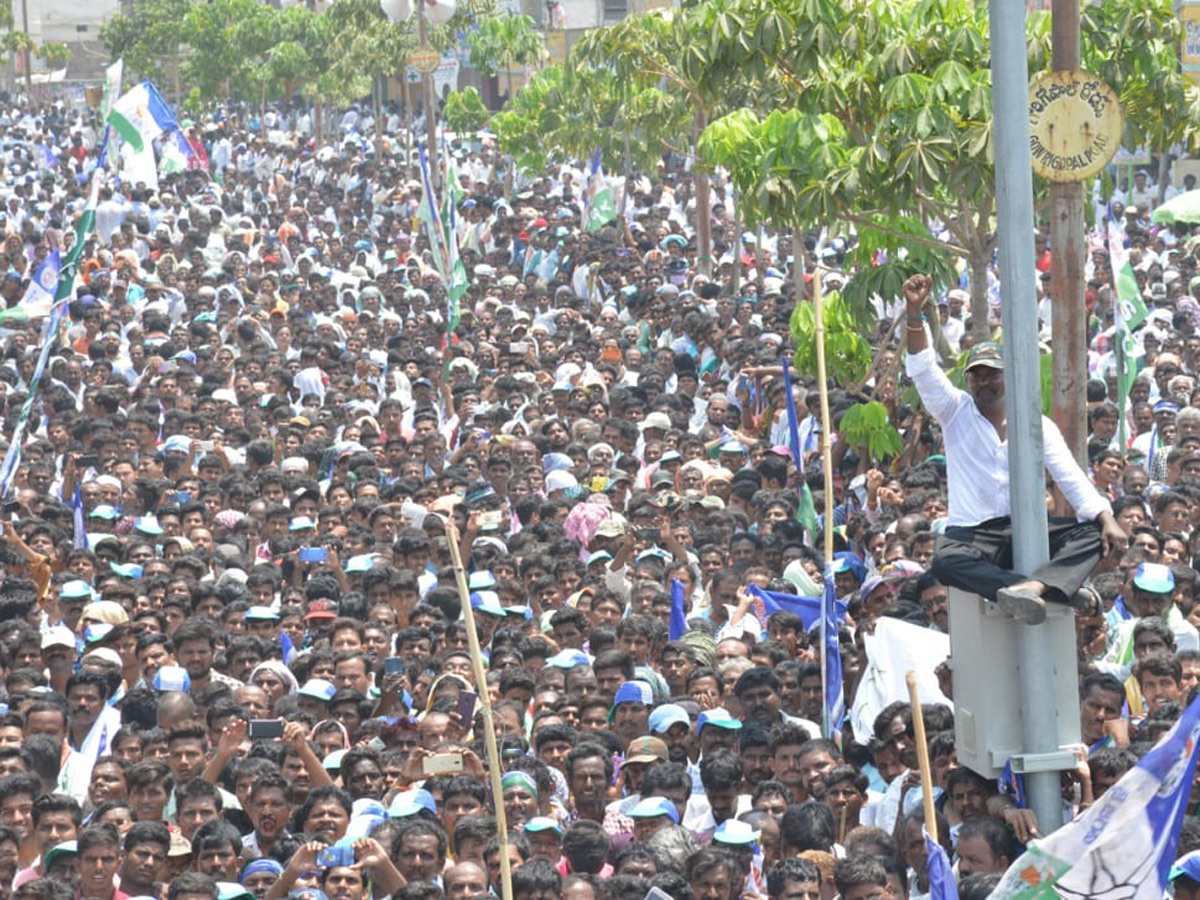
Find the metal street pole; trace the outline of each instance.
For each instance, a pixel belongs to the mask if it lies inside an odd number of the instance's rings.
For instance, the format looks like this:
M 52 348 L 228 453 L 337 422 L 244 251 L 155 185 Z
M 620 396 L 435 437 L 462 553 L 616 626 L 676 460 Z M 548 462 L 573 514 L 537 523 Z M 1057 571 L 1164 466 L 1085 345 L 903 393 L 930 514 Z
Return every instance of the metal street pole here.
M 1052 365 L 1054 389 L 1053 404 L 1054 419 L 1077 460 L 1086 465 L 1086 391 L 1087 377 L 1086 354 L 1086 316 L 1084 308 L 1084 272 L 1085 254 L 1084 237 L 1083 182 L 1052 182 L 1050 189 L 1052 267 L 1051 271 L 1053 356 Z M 1077 70 L 1080 66 L 1080 0 L 1052 0 L 1052 66 L 1055 71 Z
M 1006 407 L 1014 568 L 1021 572 L 1032 572 L 1048 559 L 1048 527 L 1044 494 L 1044 457 L 1041 411 L 1033 229 L 1034 216 L 1031 166 L 1025 4 L 1008 0 L 989 0 L 998 231 L 1005 355 Z M 1017 625 L 1023 753 L 1030 759 L 1056 753 L 1058 731 L 1055 692 L 1047 688 L 1054 683 L 1054 664 L 1049 627 Z M 1032 771 L 1025 776 L 1031 807 L 1037 817 L 1043 835 L 1057 829 L 1062 822 L 1058 771 Z M 996 665 L 1008 665 L 1008 660 L 995 660 Z

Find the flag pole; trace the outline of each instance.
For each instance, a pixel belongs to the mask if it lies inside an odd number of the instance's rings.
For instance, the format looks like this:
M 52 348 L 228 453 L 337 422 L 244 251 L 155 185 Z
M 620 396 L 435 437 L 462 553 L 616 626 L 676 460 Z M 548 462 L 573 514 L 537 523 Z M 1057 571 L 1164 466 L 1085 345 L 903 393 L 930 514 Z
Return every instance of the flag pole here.
M 444 525 L 466 628 L 476 689 L 482 707 L 485 745 L 488 758 L 485 763 L 489 772 L 497 825 L 499 848 L 502 900 L 512 900 L 512 886 L 507 824 L 501 779 L 501 761 L 498 749 L 491 703 L 467 580 L 459 546 L 460 536 L 452 516 Z
M 935 843 L 939 841 L 936 817 L 936 809 L 934 803 L 932 777 L 925 729 L 916 676 L 912 670 L 907 670 L 905 677 L 910 699 L 911 710 L 921 781 L 926 831 Z
M 822 268 L 819 262 L 815 262 L 813 276 L 813 295 L 818 389 L 820 401 L 821 431 L 820 448 L 822 463 L 824 504 L 823 579 L 833 579 L 833 546 L 834 502 L 831 441 L 831 419 L 829 405 L 824 338 L 825 334 L 822 304 Z M 829 703 L 825 700 L 829 697 L 827 625 L 829 617 L 828 602 L 829 593 L 823 584 L 821 595 L 821 611 L 819 637 L 821 647 L 822 721 L 823 730 L 826 735 L 831 734 L 835 725 L 830 720 Z

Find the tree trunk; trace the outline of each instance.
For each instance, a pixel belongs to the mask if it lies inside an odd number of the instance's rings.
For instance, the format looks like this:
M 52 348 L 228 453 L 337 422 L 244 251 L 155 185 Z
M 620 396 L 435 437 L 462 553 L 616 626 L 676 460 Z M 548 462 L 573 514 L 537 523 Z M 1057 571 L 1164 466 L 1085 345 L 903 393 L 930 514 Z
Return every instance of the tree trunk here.
M 970 283 L 971 333 L 976 343 L 990 340 L 991 330 L 989 322 L 990 310 L 988 295 L 988 269 L 991 259 L 991 252 L 986 250 L 973 249 L 967 259 Z
M 713 271 L 711 225 L 710 185 L 708 175 L 701 171 L 694 169 L 697 246 L 698 254 L 698 271 L 707 277 L 711 277 Z M 701 108 L 695 112 L 695 133 L 694 137 L 697 141 L 707 124 L 707 112 Z

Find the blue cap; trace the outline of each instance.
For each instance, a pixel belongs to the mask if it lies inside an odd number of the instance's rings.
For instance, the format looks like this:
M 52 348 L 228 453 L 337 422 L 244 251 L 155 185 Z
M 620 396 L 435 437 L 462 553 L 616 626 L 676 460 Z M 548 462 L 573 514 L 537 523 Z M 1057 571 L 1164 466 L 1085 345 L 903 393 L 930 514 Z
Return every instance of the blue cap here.
M 1153 413 L 1166 412 L 1178 413 L 1181 407 L 1175 402 L 1167 400 L 1161 400 L 1154 405 L 1153 409 Z
M 429 791 L 418 788 L 397 794 L 391 803 L 387 811 L 387 815 L 392 818 L 405 818 L 419 814 L 424 809 L 437 816 L 437 809 L 436 802 Z
M 1141 563 L 1137 569 L 1134 580 L 1135 587 L 1154 593 L 1170 593 L 1174 591 L 1175 585 L 1174 577 L 1170 569 L 1167 565 L 1156 563 Z
M 498 595 L 493 591 L 481 591 L 469 594 L 472 610 L 502 617 L 506 615 L 505 609 L 500 602 Z
M 646 818 L 655 818 L 663 816 L 669 817 L 673 824 L 679 824 L 679 813 L 674 803 L 664 797 L 649 797 L 643 799 L 634 806 L 626 815 L 633 819 Z
M 653 692 L 651 686 L 642 681 L 627 681 L 620 686 L 615 695 L 613 703 L 614 708 L 623 703 L 640 703 L 650 707 L 653 703 Z
M 217 881 L 216 884 L 218 900 L 238 900 L 238 898 L 246 898 L 246 900 L 255 900 L 255 894 L 243 885 L 237 882 Z
M 327 680 L 318 678 L 313 678 L 307 680 L 302 687 L 299 688 L 298 694 L 313 698 L 327 702 L 336 694 L 337 690 L 336 686 Z
M 1194 850 L 1177 859 L 1169 871 L 1168 880 L 1173 881 L 1182 875 L 1200 883 L 1200 850 Z
M 116 519 L 119 515 L 113 506 L 106 504 L 99 504 L 93 508 L 89 514 L 89 517 L 108 519 Z
M 176 452 L 187 454 L 190 453 L 191 441 L 186 435 L 176 434 L 168 437 L 163 443 L 160 448 L 163 453 Z
M 160 667 L 154 676 L 152 684 L 155 689 L 162 692 L 188 692 L 190 688 L 190 678 L 185 668 L 171 665 Z
M 574 649 L 566 649 L 546 659 L 545 664 L 556 668 L 569 669 L 582 665 L 590 665 L 592 660 L 587 654 L 580 650 Z
M 93 598 L 95 594 L 91 586 L 85 581 L 80 579 L 76 579 L 64 583 L 60 588 L 59 595 L 61 599 L 68 599 Z
M 133 528 L 141 533 L 152 536 L 157 536 L 163 534 L 163 529 L 159 524 L 155 516 L 142 516 L 135 519 L 133 523 Z
M 474 591 L 485 590 L 492 588 L 497 584 L 496 580 L 494 576 L 490 571 L 484 570 L 480 570 L 471 573 L 468 578 L 468 585 L 469 589 Z
M 691 728 L 690 717 L 684 708 L 676 704 L 667 703 L 655 708 L 649 716 L 648 725 L 650 732 L 654 734 L 662 734 L 668 731 L 673 725 L 681 723 Z
M 277 621 L 281 618 L 270 606 L 254 605 L 247 610 L 244 617 L 247 620 L 260 620 Z
M 729 711 L 723 708 L 708 710 L 700 713 L 697 724 L 697 733 L 701 732 L 706 725 L 710 725 L 728 730 L 737 731 L 743 727 L 741 722 L 734 718 Z
M 143 577 L 143 566 L 133 563 L 126 563 L 122 564 L 114 563 L 110 563 L 110 567 L 111 571 L 123 578 L 130 579 L 139 579 Z

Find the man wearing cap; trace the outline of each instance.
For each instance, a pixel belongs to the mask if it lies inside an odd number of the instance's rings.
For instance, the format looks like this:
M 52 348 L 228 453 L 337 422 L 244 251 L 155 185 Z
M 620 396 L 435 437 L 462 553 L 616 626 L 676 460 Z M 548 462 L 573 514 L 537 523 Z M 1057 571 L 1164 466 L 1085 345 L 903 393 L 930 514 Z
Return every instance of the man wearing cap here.
M 1038 624 L 1046 618 L 1046 601 L 1068 605 L 1103 554 L 1123 551 L 1129 540 L 1114 518 L 1108 501 L 1102 497 L 1075 461 L 1054 422 L 1043 416 L 1046 467 L 1076 512 L 1078 520 L 1051 519 L 1049 533 L 1050 561 L 1029 576 L 1012 571 L 1001 564 L 1011 560 L 1012 531 L 1008 485 L 1008 440 L 1003 361 L 999 347 L 987 341 L 972 348 L 966 363 L 967 391 L 956 389 L 938 366 L 933 349 L 929 346 L 922 309 L 933 282 L 928 275 L 915 275 L 905 283 L 907 367 L 925 405 L 941 425 L 946 446 L 949 486 L 949 517 L 931 567 L 941 583 L 975 593 L 1000 604 L 1002 610 L 1027 624 Z
M 1168 878 L 1171 884 L 1175 900 L 1200 900 L 1200 850 L 1194 850 L 1178 858 L 1169 871 Z

